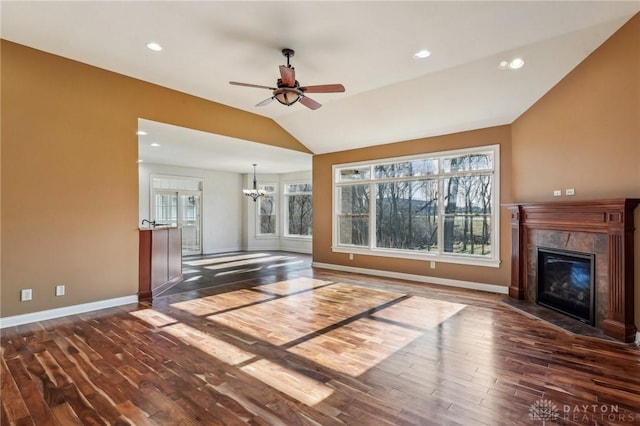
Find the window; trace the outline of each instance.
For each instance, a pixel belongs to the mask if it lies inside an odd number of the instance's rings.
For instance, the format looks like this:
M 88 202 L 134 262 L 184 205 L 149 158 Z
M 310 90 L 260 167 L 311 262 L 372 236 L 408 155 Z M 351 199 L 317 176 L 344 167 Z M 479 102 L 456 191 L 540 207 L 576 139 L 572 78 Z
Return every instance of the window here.
M 435 260 L 458 263 L 498 266 L 498 210 L 494 208 L 498 199 L 499 145 L 385 160 L 377 162 L 334 166 L 334 187 L 335 205 L 333 250 L 339 251 L 387 256 Z
M 285 205 L 285 235 L 289 237 L 310 237 L 312 234 L 312 183 L 293 183 L 284 185 Z
M 263 196 L 258 198 L 258 209 L 259 213 L 258 217 L 259 225 L 257 234 L 264 236 L 277 234 L 276 223 L 276 199 L 277 201 L 276 185 L 272 184 L 259 185 L 259 189 L 264 189 L 267 193 Z

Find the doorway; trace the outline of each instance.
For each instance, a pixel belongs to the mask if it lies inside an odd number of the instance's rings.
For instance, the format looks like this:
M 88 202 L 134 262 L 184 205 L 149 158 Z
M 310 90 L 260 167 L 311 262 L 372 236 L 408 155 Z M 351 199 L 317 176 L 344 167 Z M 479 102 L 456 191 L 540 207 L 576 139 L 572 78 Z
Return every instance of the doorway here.
M 151 218 L 158 225 L 174 226 L 182 229 L 182 256 L 202 254 L 202 181 L 189 178 L 167 177 L 152 177 Z

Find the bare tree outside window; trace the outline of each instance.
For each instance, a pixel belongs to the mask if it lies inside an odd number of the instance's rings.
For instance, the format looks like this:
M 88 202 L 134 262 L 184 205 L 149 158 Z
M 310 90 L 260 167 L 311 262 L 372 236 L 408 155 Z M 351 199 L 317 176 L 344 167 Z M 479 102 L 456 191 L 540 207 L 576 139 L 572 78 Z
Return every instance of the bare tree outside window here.
M 288 236 L 312 236 L 312 218 L 313 214 L 312 203 L 312 185 L 309 183 L 302 183 L 300 184 L 289 184 L 285 185 L 285 192 L 286 218 L 287 222 L 285 227 Z
M 338 231 L 340 244 L 360 246 L 368 246 L 369 242 L 369 208 L 370 190 L 369 185 L 350 185 L 340 187 L 340 212 L 338 216 Z
M 266 190 L 267 192 L 263 197 L 258 198 L 259 218 L 259 235 L 272 235 L 276 234 L 276 201 L 277 197 L 275 185 L 266 184 L 264 185 L 260 185 L 260 189 Z

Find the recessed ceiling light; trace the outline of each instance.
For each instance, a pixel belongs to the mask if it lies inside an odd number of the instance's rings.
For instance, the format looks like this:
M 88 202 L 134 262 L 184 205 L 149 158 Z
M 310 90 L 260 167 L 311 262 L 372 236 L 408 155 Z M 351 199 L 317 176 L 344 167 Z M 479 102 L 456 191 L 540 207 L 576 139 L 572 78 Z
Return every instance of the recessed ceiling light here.
M 138 135 L 147 135 L 147 132 L 140 130 L 135 133 Z
M 160 51 L 162 50 L 162 46 L 159 44 L 155 42 L 150 42 L 145 46 L 151 50 L 156 51 Z
M 512 70 L 516 70 L 522 68 L 524 64 L 524 60 L 519 57 L 517 57 L 511 60 L 512 61 L 503 60 L 498 64 L 498 68 L 502 70 L 510 69 Z
M 161 145 L 158 143 L 154 143 L 156 142 L 152 143 L 149 145 L 152 147 L 158 147 Z
M 431 54 L 432 53 L 428 50 L 424 49 L 414 53 L 413 58 L 417 59 L 421 59 L 429 57 Z
M 509 68 L 512 69 L 517 69 L 521 68 L 524 64 L 524 60 L 521 58 L 514 58 L 509 64 Z

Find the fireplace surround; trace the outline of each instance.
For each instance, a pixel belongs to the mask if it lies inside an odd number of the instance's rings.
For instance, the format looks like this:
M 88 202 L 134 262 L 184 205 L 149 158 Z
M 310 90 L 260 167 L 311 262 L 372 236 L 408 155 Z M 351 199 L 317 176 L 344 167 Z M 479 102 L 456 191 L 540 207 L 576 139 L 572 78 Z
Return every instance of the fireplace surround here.
M 510 204 L 506 206 L 511 214 L 511 283 L 509 290 L 509 297 L 537 303 L 537 247 L 541 246 L 556 249 L 571 250 L 594 255 L 595 275 L 594 279 L 595 291 L 594 325 L 608 336 L 624 342 L 634 342 L 636 328 L 634 322 L 634 222 L 633 211 L 639 203 L 640 199 L 609 199 L 605 200 Z

